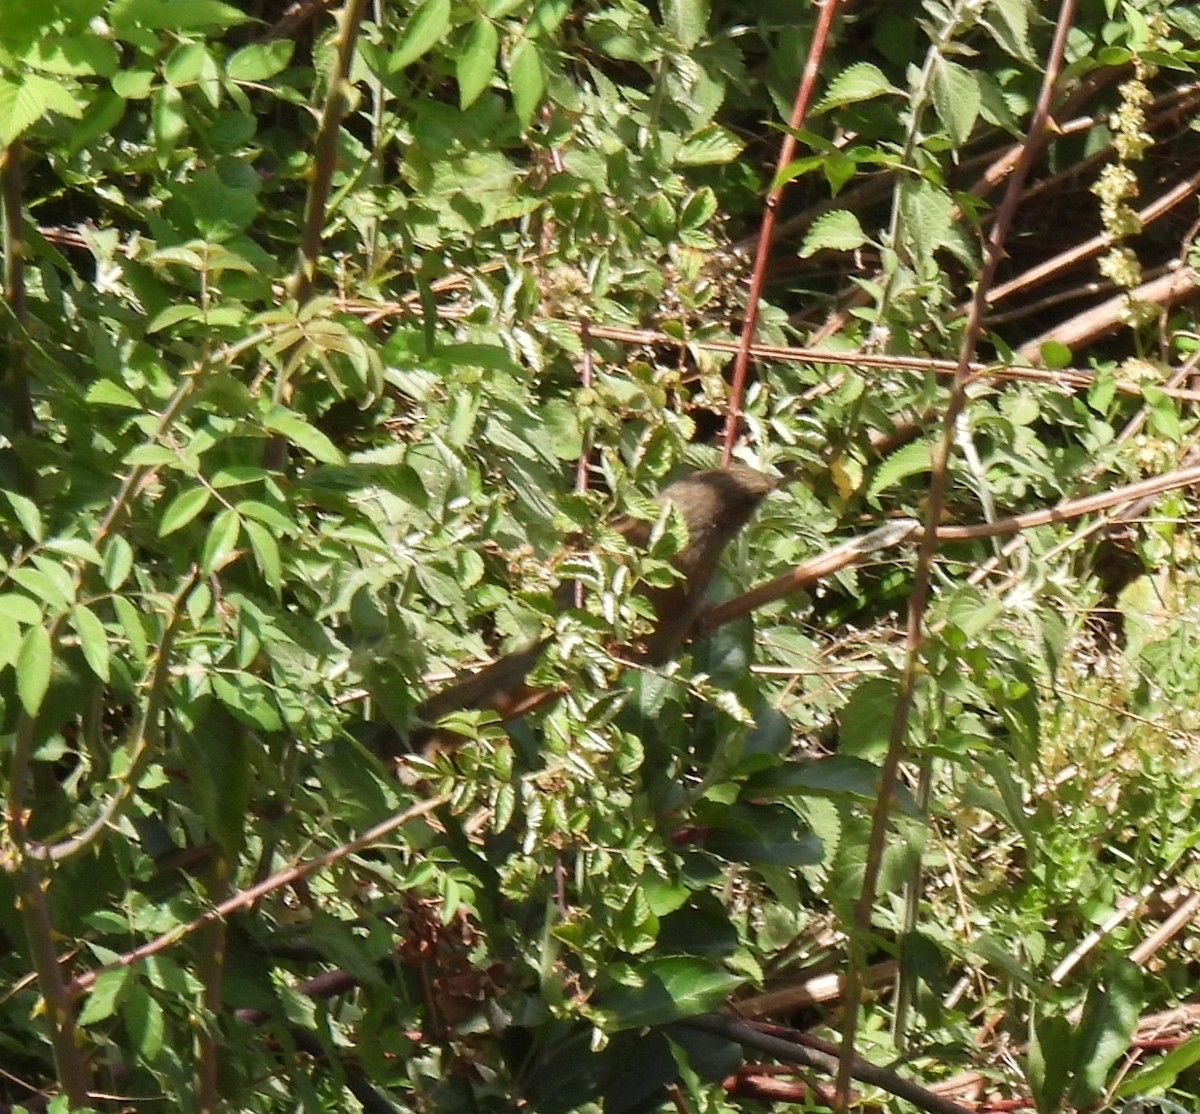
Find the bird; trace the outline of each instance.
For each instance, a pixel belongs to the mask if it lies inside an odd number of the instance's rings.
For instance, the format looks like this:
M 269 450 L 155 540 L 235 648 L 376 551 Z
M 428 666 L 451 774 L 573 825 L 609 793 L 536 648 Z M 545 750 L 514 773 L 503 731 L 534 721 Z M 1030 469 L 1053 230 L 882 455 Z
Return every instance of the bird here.
M 760 503 L 776 487 L 778 480 L 747 465 L 736 463 L 724 468 L 698 470 L 672 482 L 654 499 L 659 508 L 672 507 L 680 514 L 687 531 L 687 542 L 670 560 L 681 576 L 669 586 L 648 588 L 644 592 L 655 612 L 656 625 L 640 646 L 633 648 L 633 657 L 650 665 L 660 665 L 670 660 L 687 638 L 703 604 L 704 597 L 725 547 L 749 521 Z M 525 682 L 548 639 L 543 639 L 507 654 L 480 670 L 459 678 L 417 707 L 417 715 L 430 724 L 452 712 L 469 708 L 494 710 L 504 719 L 514 718 L 543 703 L 553 690 L 529 687 Z M 641 549 L 649 544 L 653 524 L 643 518 L 620 514 L 610 521 L 610 527 Z M 556 596 L 561 606 L 569 605 L 570 591 Z

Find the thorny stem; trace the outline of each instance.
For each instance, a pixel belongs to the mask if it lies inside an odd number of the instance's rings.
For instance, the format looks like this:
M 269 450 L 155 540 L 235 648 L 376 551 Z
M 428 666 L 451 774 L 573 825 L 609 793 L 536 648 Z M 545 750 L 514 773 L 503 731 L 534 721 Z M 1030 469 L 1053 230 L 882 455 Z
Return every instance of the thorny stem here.
M 923 625 L 929 597 L 933 562 L 938 543 L 938 528 L 946 498 L 949 459 L 953 448 L 958 420 L 966 405 L 970 363 L 974 357 L 987 304 L 987 294 L 1003 254 L 1004 245 L 1025 181 L 1048 133 L 1052 100 L 1059 77 L 1068 33 L 1073 21 L 1076 0 L 1063 0 L 1043 79 L 1023 150 L 1008 185 L 985 246 L 984 261 L 971 304 L 943 426 L 943 435 L 933 457 L 925 524 L 909 599 L 905 655 L 885 759 L 881 770 L 861 893 L 855 908 L 854 924 L 857 947 L 861 948 L 869 936 L 894 789 L 904 748 L 920 665 L 920 655 L 924 638 Z M 835 1106 L 843 1111 L 848 1107 L 856 1037 L 857 1015 L 862 995 L 861 965 L 855 955 L 848 982 L 845 1009 L 846 1023 L 836 1084 Z
M 793 160 L 796 143 L 794 132 L 802 126 L 815 87 L 820 65 L 840 0 L 817 0 L 818 16 L 794 102 L 788 130 L 781 144 L 777 165 L 776 179 L 764 202 L 764 212 L 746 302 L 745 314 L 735 361 L 723 439 L 723 465 L 728 465 L 740 429 L 742 408 L 752 340 L 756 329 L 759 303 L 761 298 L 780 201 L 785 185 L 779 173 Z

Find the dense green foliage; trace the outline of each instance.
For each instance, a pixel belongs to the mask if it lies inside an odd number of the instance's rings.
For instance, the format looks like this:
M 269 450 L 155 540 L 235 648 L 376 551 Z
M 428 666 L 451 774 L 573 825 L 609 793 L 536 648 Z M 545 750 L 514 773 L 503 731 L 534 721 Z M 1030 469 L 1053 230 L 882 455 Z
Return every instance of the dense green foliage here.
M 715 466 L 763 198 L 787 183 L 754 340 L 779 349 L 753 359 L 737 456 L 788 478 L 728 551 L 717 591 L 729 597 L 889 518 L 922 514 L 971 297 L 1003 191 L 1027 134 L 1056 29 L 1050 8 L 1023 0 L 865 2 L 837 14 L 795 160 L 775 166 L 818 13 L 792 1 L 448 0 L 340 8 L 211 0 L 4 0 L 0 21 L 0 128 L 5 226 L 0 486 L 0 956 L 0 1103 L 137 1109 L 630 1111 L 743 1109 L 737 1044 L 687 1025 L 688 1018 L 819 973 L 898 959 L 902 988 L 835 1014 L 783 1012 L 781 1022 L 857 1022 L 859 1053 L 927 1084 L 967 1067 L 1049 1112 L 1134 1094 L 1186 1093 L 1199 1038 L 1126 1077 L 1116 1068 L 1140 1016 L 1193 995 L 1186 947 L 1139 965 L 1128 954 L 1155 926 L 1157 895 L 1195 877 L 1200 602 L 1188 494 L 940 547 L 915 690 L 899 683 L 914 547 L 899 548 L 715 630 L 662 669 L 626 668 L 619 651 L 650 629 L 638 582 L 663 582 L 687 531 L 672 515 L 638 552 L 604 524 L 615 511 L 655 516 L 650 497 L 687 468 Z M 1193 464 L 1190 372 L 1200 341 L 1187 299 L 1160 279 L 1194 285 L 1194 200 L 1139 219 L 1133 211 L 1196 174 L 1200 4 L 1083 0 L 1068 36 L 1052 132 L 1017 202 L 989 312 L 950 465 L 948 522 L 998 520 Z M 550 634 L 533 680 L 565 689 L 562 698 L 511 724 L 478 710 L 452 717 L 467 741 L 452 754 L 404 754 L 424 698 L 454 672 Z M 870 916 L 855 915 L 898 692 L 912 708 Z M 554 589 L 566 577 L 584 585 L 576 606 L 557 610 Z M 1078 312 L 1115 296 L 1117 309 L 1098 327 Z

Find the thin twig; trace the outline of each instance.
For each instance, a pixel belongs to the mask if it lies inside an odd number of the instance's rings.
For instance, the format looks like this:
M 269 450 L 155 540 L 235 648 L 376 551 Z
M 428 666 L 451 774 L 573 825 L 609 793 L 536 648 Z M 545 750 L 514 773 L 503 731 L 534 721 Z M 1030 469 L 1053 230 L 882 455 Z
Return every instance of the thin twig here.
M 757 323 L 759 303 L 762 294 L 779 205 L 786 183 L 781 173 L 793 159 L 796 145 L 795 133 L 802 125 L 810 103 L 833 22 L 840 0 L 816 0 L 818 14 L 793 106 L 788 129 L 780 146 L 776 177 L 766 198 L 733 373 L 723 439 L 723 465 L 729 465 L 740 428 L 741 413 L 751 346 Z
M 314 858 L 277 872 L 261 882 L 238 893 L 188 922 L 178 926 L 124 954 L 116 960 L 73 978 L 67 989 L 73 994 L 79 994 L 90 988 L 100 976 L 109 971 L 131 966 L 141 960 L 166 950 L 204 926 L 252 904 L 266 894 L 289 885 L 349 855 L 365 849 L 411 820 L 429 813 L 449 802 L 449 795 L 439 795 L 413 805 L 381 822 L 357 837 Z
M 985 244 L 984 259 L 966 323 L 944 421 L 943 436 L 934 451 L 927 501 L 926 518 L 909 598 L 904 663 L 901 672 L 887 750 L 878 779 L 878 789 L 863 874 L 862 890 L 855 907 L 854 926 L 861 941 L 869 936 L 892 805 L 892 796 L 906 747 L 909 720 L 921 666 L 920 657 L 924 639 L 924 620 L 931 588 L 932 570 L 939 540 L 939 528 L 949 483 L 949 463 L 954 446 L 959 415 L 965 411 L 970 373 L 986 309 L 988 292 L 1004 253 L 1004 246 L 1025 182 L 1046 139 L 1054 93 L 1060 73 L 1068 32 L 1073 22 L 1075 0 L 1063 0 L 1042 83 L 1021 155 L 1014 169 Z M 861 966 L 853 962 L 847 993 L 842 1051 L 836 1083 L 837 1106 L 846 1109 L 854 1055 L 858 1007 L 862 997 Z
M 832 1076 L 838 1069 L 838 1057 L 828 1052 L 763 1032 L 754 1024 L 735 1020 L 720 1014 L 705 1014 L 677 1023 L 684 1026 L 716 1034 L 743 1046 L 763 1052 L 783 1062 L 799 1064 Z M 855 1057 L 850 1066 L 851 1078 L 886 1091 L 934 1114 L 973 1114 L 970 1110 L 902 1077 L 891 1071 Z

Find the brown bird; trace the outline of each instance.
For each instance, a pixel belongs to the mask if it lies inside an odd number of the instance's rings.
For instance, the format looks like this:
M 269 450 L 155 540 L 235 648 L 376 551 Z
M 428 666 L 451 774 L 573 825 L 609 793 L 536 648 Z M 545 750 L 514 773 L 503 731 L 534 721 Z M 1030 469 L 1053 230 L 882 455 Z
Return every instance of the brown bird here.
M 650 589 L 645 592 L 655 611 L 657 622 L 639 657 L 653 665 L 669 660 L 688 635 L 703 605 L 703 598 L 726 544 L 745 526 L 764 497 L 776 486 L 777 480 L 747 466 L 736 463 L 727 468 L 698 471 L 673 482 L 655 498 L 659 506 L 671 505 L 679 511 L 688 531 L 688 542 L 671 560 L 682 577 L 667 587 Z M 492 708 L 504 718 L 513 718 L 543 702 L 548 691 L 530 689 L 524 682 L 545 644 L 544 640 L 504 656 L 478 672 L 456 681 L 418 707 L 417 713 L 430 722 L 456 710 L 468 708 Z M 622 515 L 610 524 L 636 546 L 646 546 L 653 526 L 646 520 Z

